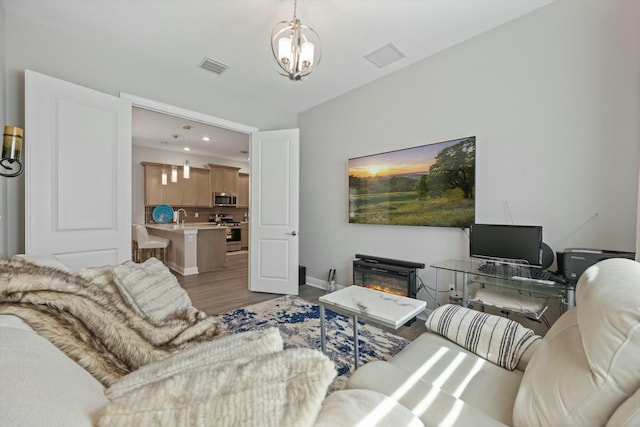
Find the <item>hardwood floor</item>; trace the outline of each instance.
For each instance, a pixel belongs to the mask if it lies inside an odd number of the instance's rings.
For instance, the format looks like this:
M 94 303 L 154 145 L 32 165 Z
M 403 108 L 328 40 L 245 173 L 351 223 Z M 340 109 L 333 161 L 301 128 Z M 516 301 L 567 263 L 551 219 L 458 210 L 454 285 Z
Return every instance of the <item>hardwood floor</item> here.
M 228 261 L 224 266 L 209 272 L 186 276 L 176 275 L 179 282 L 188 293 L 194 306 L 212 315 L 220 314 L 253 304 L 283 296 L 279 294 L 252 292 L 248 290 L 248 256 L 246 252 L 228 255 Z M 397 330 L 382 328 L 390 332 L 411 340 L 415 338 L 426 331 L 423 320 L 418 319 L 411 325 L 402 327 Z M 299 297 L 316 304 L 319 297 L 324 294 L 324 290 L 310 285 L 302 285 L 299 289 Z

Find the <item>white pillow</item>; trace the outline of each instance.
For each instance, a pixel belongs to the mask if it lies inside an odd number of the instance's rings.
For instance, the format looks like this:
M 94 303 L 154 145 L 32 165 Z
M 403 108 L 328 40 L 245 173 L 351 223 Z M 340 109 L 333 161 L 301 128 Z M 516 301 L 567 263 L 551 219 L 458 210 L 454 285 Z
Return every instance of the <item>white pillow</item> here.
M 514 370 L 517 366 L 521 356 L 532 344 L 541 338 L 531 330 L 510 319 L 451 304 L 446 304 L 435 309 L 429 316 L 426 322 L 427 329 L 444 337 L 481 357 L 486 359 L 495 364 L 509 370 Z
M 128 261 L 113 267 L 113 274 L 114 280 L 123 298 L 137 313 L 155 323 L 159 323 L 177 312 L 190 308 L 192 303 L 187 293 L 180 285 L 175 277 L 162 262 L 153 257 L 143 263 L 139 264 Z

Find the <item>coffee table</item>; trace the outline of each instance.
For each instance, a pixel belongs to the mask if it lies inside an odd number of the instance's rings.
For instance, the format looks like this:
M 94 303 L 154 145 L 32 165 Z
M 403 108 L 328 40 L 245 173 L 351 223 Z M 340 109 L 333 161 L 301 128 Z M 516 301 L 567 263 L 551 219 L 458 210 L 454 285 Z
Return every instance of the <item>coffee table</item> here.
M 421 300 L 396 295 L 359 286 L 349 286 L 319 298 L 321 327 L 321 344 L 322 352 L 326 354 L 325 308 L 353 318 L 355 368 L 359 367 L 358 319 L 368 322 L 396 329 L 403 325 L 426 309 L 426 302 Z

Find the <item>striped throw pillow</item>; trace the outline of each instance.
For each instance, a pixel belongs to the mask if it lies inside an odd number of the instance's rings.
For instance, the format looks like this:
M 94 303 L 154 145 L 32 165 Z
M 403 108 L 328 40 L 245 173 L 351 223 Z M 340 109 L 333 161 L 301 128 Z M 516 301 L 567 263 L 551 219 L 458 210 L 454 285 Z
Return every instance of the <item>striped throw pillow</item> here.
M 448 304 L 437 308 L 431 313 L 426 322 L 426 326 L 429 330 L 442 336 L 472 352 L 477 355 L 490 361 L 506 369 L 511 370 L 515 369 L 522 354 L 532 343 L 541 338 L 531 330 L 510 319 L 474 310 L 456 305 Z

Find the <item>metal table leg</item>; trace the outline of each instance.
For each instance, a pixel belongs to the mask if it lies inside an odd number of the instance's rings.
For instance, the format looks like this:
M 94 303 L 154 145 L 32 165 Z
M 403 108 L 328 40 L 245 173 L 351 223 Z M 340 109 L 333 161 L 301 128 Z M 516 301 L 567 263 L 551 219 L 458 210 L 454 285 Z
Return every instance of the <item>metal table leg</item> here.
M 358 320 L 357 315 L 354 315 L 353 318 L 354 343 L 354 350 L 355 368 L 356 370 L 359 366 L 359 355 L 358 334 Z
M 325 320 L 325 307 L 322 305 L 320 305 L 320 309 L 321 333 L 321 349 L 323 354 L 326 354 L 326 341 Z

